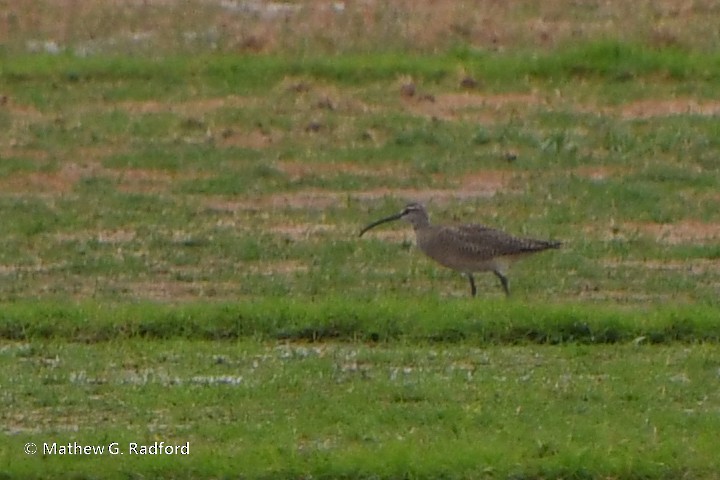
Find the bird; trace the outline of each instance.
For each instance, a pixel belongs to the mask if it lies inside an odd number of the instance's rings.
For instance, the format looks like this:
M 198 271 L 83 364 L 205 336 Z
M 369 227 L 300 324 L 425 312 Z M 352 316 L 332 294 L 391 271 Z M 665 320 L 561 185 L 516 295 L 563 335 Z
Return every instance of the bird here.
M 499 280 L 506 296 L 510 295 L 509 282 L 507 276 L 507 270 L 511 262 L 526 255 L 550 249 L 561 248 L 561 242 L 517 237 L 487 226 L 476 224 L 465 224 L 456 226 L 438 225 L 431 224 L 425 207 L 421 203 L 413 202 L 408 204 L 398 213 L 371 223 L 360 231 L 360 237 L 369 230 L 385 223 L 402 219 L 408 221 L 413 227 L 418 248 L 429 257 L 444 266 L 466 275 L 469 279 L 472 297 L 476 296 L 477 290 L 473 273 L 491 271 Z

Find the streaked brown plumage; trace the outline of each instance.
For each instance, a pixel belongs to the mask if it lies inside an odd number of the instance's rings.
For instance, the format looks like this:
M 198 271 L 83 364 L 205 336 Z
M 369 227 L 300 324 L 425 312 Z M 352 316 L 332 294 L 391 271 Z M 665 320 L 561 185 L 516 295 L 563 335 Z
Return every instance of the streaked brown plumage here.
M 510 262 L 527 254 L 560 247 L 560 242 L 515 237 L 499 230 L 480 225 L 471 224 L 454 226 L 431 225 L 425 208 L 420 203 L 410 203 L 398 214 L 374 222 L 363 229 L 360 235 L 380 224 L 404 218 L 411 223 L 415 231 L 418 248 L 431 258 L 444 266 L 467 275 L 470 282 L 472 295 L 476 296 L 476 290 L 473 272 L 492 271 L 500 280 L 506 294 L 509 295 L 508 281 L 505 274 Z

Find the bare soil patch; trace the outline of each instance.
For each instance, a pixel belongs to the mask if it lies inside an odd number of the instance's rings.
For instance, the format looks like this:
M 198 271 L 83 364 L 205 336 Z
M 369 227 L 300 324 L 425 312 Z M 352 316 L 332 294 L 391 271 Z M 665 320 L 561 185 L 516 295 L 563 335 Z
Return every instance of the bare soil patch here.
M 188 301 L 197 300 L 198 297 L 231 297 L 238 287 L 235 283 L 212 281 L 214 282 L 200 281 L 186 282 L 159 278 L 151 281 L 130 282 L 121 286 L 130 291 L 133 297 L 156 301 Z
M 224 97 L 195 99 L 182 102 L 170 102 L 153 100 L 133 101 L 135 100 L 119 102 L 114 107 L 134 115 L 165 113 L 174 113 L 194 117 L 212 112 L 225 107 L 241 108 L 245 108 L 253 106 L 257 104 L 259 100 L 253 97 L 248 97 L 232 95 Z
M 700 101 L 696 99 L 688 98 L 677 98 L 669 100 L 659 100 L 655 99 L 632 102 L 609 110 L 606 109 L 606 113 L 618 113 L 622 118 L 629 119 L 641 119 L 666 116 L 681 115 L 717 116 L 720 112 L 720 101 Z
M 517 175 L 514 171 L 491 170 L 469 173 L 459 178 L 457 188 L 437 189 L 394 188 L 382 187 L 360 191 L 334 191 L 311 189 L 290 193 L 278 193 L 250 198 L 205 197 L 201 199 L 207 209 L 230 212 L 288 208 L 305 208 L 321 210 L 348 201 L 373 201 L 385 198 L 396 198 L 406 202 L 416 201 L 438 205 L 446 204 L 451 201 L 493 197 L 498 191 L 508 188 L 509 182 Z M 328 164 L 327 169 L 342 171 L 347 168 L 357 173 L 387 175 L 381 170 L 364 170 L 368 167 L 340 164 Z M 281 164 L 279 168 L 291 175 L 300 175 L 317 171 L 314 165 L 305 167 L 301 164 Z M 388 167 L 392 170 L 397 167 Z
M 459 191 L 468 193 L 469 194 L 474 192 L 479 194 L 484 197 L 488 197 L 493 195 L 499 191 L 506 189 L 512 180 L 519 173 L 505 170 L 483 170 L 466 174 L 461 179 Z
M 616 268 L 623 267 L 640 268 L 652 270 L 669 271 L 683 271 L 695 275 L 702 274 L 709 271 L 720 271 L 720 260 L 716 259 L 667 260 L 633 260 L 611 259 L 607 259 L 602 262 L 606 267 Z
M 104 143 L 96 146 L 85 146 L 76 148 L 71 151 L 72 158 L 75 163 L 88 163 L 93 162 L 98 163 L 102 160 L 113 155 L 124 154 L 130 150 L 125 145 L 121 145 L 108 143 Z
M 306 208 L 319 210 L 351 200 L 364 201 L 372 201 L 384 198 L 399 198 L 405 202 L 416 201 L 432 204 L 444 204 L 453 200 L 491 197 L 496 192 L 482 191 L 471 189 L 427 189 L 423 190 L 413 189 L 393 189 L 384 187 L 365 191 L 349 192 L 306 190 L 302 192 L 275 194 L 241 200 L 215 199 L 204 200 L 206 207 L 216 210 L 227 211 L 258 210 L 268 209 L 293 208 L 301 209 Z
M 14 48 L 28 48 L 29 40 L 38 50 L 46 40 L 56 49 L 73 48 L 79 51 L 106 53 L 131 46 L 154 52 L 174 52 L 186 46 L 234 52 L 295 52 L 299 43 L 319 51 L 340 52 L 361 47 L 368 49 L 391 46 L 417 51 L 438 51 L 459 43 L 485 50 L 503 51 L 521 48 L 546 48 L 596 38 L 615 38 L 621 41 L 662 46 L 709 49 L 716 38 L 717 15 L 715 5 L 708 0 L 690 2 L 673 0 L 631 2 L 619 0 L 596 2 L 556 0 L 539 3 L 530 1 L 450 3 L 427 0 L 384 2 L 369 0 L 358 2 L 330 2 L 326 0 L 309 0 L 301 2 L 203 1 L 175 2 L 167 0 L 100 1 L 55 0 L 32 2 L 13 2 L 11 15 L 0 21 L 0 41 Z M 181 32 L 185 41 L 178 42 Z
M 631 170 L 630 168 L 617 166 L 595 165 L 590 165 L 573 168 L 570 173 L 579 177 L 585 178 L 596 181 L 601 181 L 619 175 L 627 175 Z
M 294 181 L 310 176 L 322 175 L 352 174 L 360 176 L 380 177 L 384 176 L 393 175 L 404 176 L 410 173 L 408 169 L 396 166 L 386 165 L 379 165 L 375 166 L 365 165 L 359 165 L 355 163 L 347 162 L 317 163 L 313 162 L 275 162 L 274 166 Z
M 295 240 L 308 240 L 314 237 L 320 236 L 324 234 L 331 233 L 339 231 L 338 226 L 329 224 L 292 223 L 294 224 L 283 224 L 273 225 L 266 228 L 266 232 L 276 235 Z
M 598 225 L 594 224 L 585 226 L 583 230 L 587 235 L 610 240 L 627 238 L 639 233 L 654 238 L 656 242 L 672 245 L 688 243 L 707 243 L 720 240 L 720 223 L 707 223 L 694 220 L 687 220 L 669 224 L 654 223 L 626 222 L 608 225 Z
M 85 164 L 73 163 L 63 163 L 58 171 L 17 173 L 9 176 L 0 180 L 0 189 L 5 192 L 10 193 L 28 193 L 51 194 L 61 194 L 70 192 L 77 183 L 83 178 L 96 175 L 98 171 L 103 170 L 100 165 L 94 162 L 90 162 Z
M 666 302 L 671 300 L 670 296 L 666 295 L 643 293 L 632 292 L 625 290 L 598 290 L 590 289 L 580 292 L 579 297 L 583 299 L 598 301 L 603 301 L 626 302 L 635 303 L 639 302 L 650 303 L 661 301 L 661 300 Z M 688 297 L 683 299 L 687 301 L 691 301 Z M 673 300 L 678 300 L 678 298 L 673 298 Z
M 69 162 L 64 162 L 58 170 L 52 171 L 30 172 L 19 172 L 0 179 L 0 190 L 6 193 L 19 194 L 44 194 L 53 196 L 70 193 L 76 185 L 84 179 L 93 178 L 107 178 L 115 181 L 115 187 L 120 191 L 131 193 L 165 193 L 173 183 L 179 180 L 190 180 L 210 177 L 212 175 L 198 172 L 170 172 L 153 169 L 142 169 L 138 168 L 116 169 L 103 167 L 98 160 L 89 160 L 83 163 Z
M 686 220 L 681 222 L 670 224 L 648 223 L 626 223 L 624 228 L 637 230 L 643 233 L 654 237 L 659 242 L 665 243 L 673 245 L 687 243 L 705 243 L 720 240 L 720 223 L 708 223 L 692 220 Z
M 273 144 L 281 136 L 278 134 L 273 134 L 258 130 L 245 131 L 233 128 L 224 130 L 219 136 L 218 141 L 218 145 L 225 148 L 232 147 L 236 147 L 254 149 L 261 149 L 266 148 Z
M 45 116 L 42 112 L 31 105 L 16 102 L 13 98 L 3 95 L 0 91 L 0 109 L 1 109 L 7 112 L 16 124 L 18 123 L 23 125 L 38 122 L 43 120 Z
M 373 229 L 373 230 L 363 235 L 363 238 L 367 237 L 395 243 L 409 242 L 415 244 L 416 240 L 412 228 L 404 223 L 400 225 L 393 227 Z M 363 225 L 358 224 L 358 232 L 360 229 Z M 372 220 L 368 218 L 368 222 Z
M 53 271 L 62 269 L 66 267 L 66 262 L 60 261 L 61 262 L 43 263 L 38 263 L 29 265 L 7 264 L 0 264 L 0 274 L 14 274 L 19 272 L 36 274 L 39 273 L 48 273 Z
M 21 147 L 9 147 L 0 149 L 0 158 L 17 157 L 40 162 L 49 159 L 50 156 L 47 151 L 38 149 Z
M 100 243 L 113 244 L 119 244 L 132 242 L 136 238 L 137 232 L 134 230 L 122 229 L 116 230 L 87 230 L 68 232 L 60 232 L 53 235 L 55 240 L 61 242 L 83 241 L 96 240 Z
M 541 105 L 545 103 L 536 93 L 515 93 L 488 95 L 466 92 L 468 93 L 449 93 L 437 95 L 431 100 L 421 98 L 417 100 L 407 100 L 406 105 L 409 110 L 418 115 L 445 120 L 470 119 L 484 123 L 492 123 L 497 122 L 501 112 L 512 112 L 517 109 Z
M 171 187 L 173 183 L 179 181 L 206 178 L 211 174 L 202 174 L 198 172 L 186 173 L 171 172 L 153 169 L 130 168 L 132 169 L 106 169 L 103 173 L 103 175 L 113 179 L 117 182 L 116 188 L 120 191 L 128 193 L 155 194 L 167 192 Z
M 276 261 L 269 261 L 248 263 L 244 265 L 249 272 L 258 274 L 271 275 L 288 275 L 299 272 L 302 273 L 307 272 L 309 268 L 307 264 L 298 260 L 280 260 Z
M 315 190 L 305 190 L 294 193 L 281 193 L 251 197 L 236 198 L 204 196 L 198 199 L 207 208 L 211 210 L 228 212 L 261 211 L 272 209 L 292 208 L 325 209 L 345 199 L 350 194 L 344 193 Z

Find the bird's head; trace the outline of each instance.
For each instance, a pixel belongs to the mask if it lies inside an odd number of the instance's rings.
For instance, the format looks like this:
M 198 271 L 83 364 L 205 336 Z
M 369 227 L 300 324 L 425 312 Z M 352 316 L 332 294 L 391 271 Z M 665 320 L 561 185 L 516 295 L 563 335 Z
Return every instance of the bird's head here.
M 369 230 L 381 224 L 397 220 L 403 219 L 412 224 L 415 229 L 429 225 L 429 218 L 427 212 L 422 204 L 414 202 L 408 204 L 398 213 L 394 215 L 381 219 L 370 224 L 361 230 L 360 235 L 361 236 Z

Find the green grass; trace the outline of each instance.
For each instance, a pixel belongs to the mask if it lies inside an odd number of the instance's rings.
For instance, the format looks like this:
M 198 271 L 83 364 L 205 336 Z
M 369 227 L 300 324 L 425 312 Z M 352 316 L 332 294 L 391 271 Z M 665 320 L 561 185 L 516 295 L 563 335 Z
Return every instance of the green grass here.
M 716 81 L 720 76 L 720 60 L 716 53 L 685 52 L 680 50 L 648 48 L 644 46 L 601 41 L 588 43 L 542 54 L 532 51 L 503 55 L 467 49 L 436 55 L 409 55 L 405 53 L 383 53 L 288 57 L 282 55 L 238 56 L 201 54 L 190 60 L 185 56 L 152 59 L 141 56 L 133 59 L 122 56 L 80 58 L 70 55 L 38 55 L 7 58 L 0 72 L 0 77 L 11 84 L 29 86 L 51 81 L 71 95 L 74 86 L 90 87 L 91 91 L 116 83 L 104 93 L 105 100 L 119 100 L 127 98 L 155 98 L 167 95 L 159 87 L 181 90 L 188 87 L 201 88 L 205 95 L 231 89 L 240 94 L 261 91 L 287 77 L 305 77 L 341 85 L 362 85 L 370 83 L 394 81 L 401 75 L 415 76 L 431 84 L 442 83 L 453 77 L 459 66 L 491 83 L 515 87 L 526 84 L 527 77 L 543 80 L 566 80 L 570 78 L 602 79 L 622 84 L 636 78 L 659 78 L 664 81 Z
M 716 53 L 593 40 L 573 47 L 493 53 L 461 47 L 427 55 L 371 52 L 326 56 L 198 54 L 161 57 L 5 55 L 0 70 L 6 100 L 0 113 L 0 360 L 3 433 L 0 437 L 0 478 L 491 478 L 717 478 L 719 298 L 720 146 L 715 115 L 720 67 Z M 387 225 L 358 239 L 360 227 L 418 198 L 427 204 L 434 222 L 481 222 L 521 235 L 562 240 L 564 248 L 523 260 L 510 271 L 512 298 L 505 299 L 493 275 L 478 275 L 479 299 L 468 298 L 468 280 L 425 259 L 415 247 L 408 225 Z M 22 454 L 25 442 L 154 442 L 192 442 L 190 457 L 63 457 Z M 399 86 L 413 78 L 416 97 L 403 98 Z M 471 91 L 458 85 L 466 73 L 481 83 Z
M 4 423 L 14 434 L 2 437 L 3 464 L 19 478 L 45 478 L 57 475 L 96 479 L 100 467 L 104 478 L 119 478 L 139 472 L 151 477 L 172 476 L 176 478 L 243 476 L 254 478 L 293 478 L 309 476 L 324 478 L 503 478 L 574 477 L 668 478 L 685 475 L 711 478 L 718 466 L 715 448 L 719 396 L 707 392 L 706 385 L 716 382 L 720 362 L 714 344 L 682 348 L 639 345 L 588 347 L 579 345 L 523 347 L 398 343 L 371 345 L 353 343 L 313 344 L 179 340 L 167 341 L 150 340 L 86 345 L 53 341 L 8 344 L 2 351 L 3 390 L 14 392 L 13 408 L 2 411 Z M 117 441 L 125 451 L 129 442 L 150 443 L 160 440 L 180 444 L 190 441 L 191 453 L 188 457 L 86 456 L 25 456 L 20 449 L 27 442 L 106 444 Z M 30 421 L 41 430 L 24 427 Z
M 656 343 L 720 341 L 719 310 L 713 307 L 602 307 L 568 303 L 558 304 L 521 301 L 446 300 L 439 298 L 429 298 L 413 304 L 404 299 L 374 298 L 369 302 L 327 295 L 321 300 L 284 300 L 276 298 L 254 298 L 236 303 L 188 303 L 178 306 L 149 303 L 108 305 L 91 302 L 83 304 L 47 303 L 40 306 L 30 303 L 8 304 L 0 316 L 0 337 L 15 341 L 52 340 L 95 342 L 141 338 L 155 339 L 224 340 L 249 337 L 261 340 L 322 341 L 326 340 L 384 342 L 404 341 L 419 342 L 468 342 L 476 344 L 572 343 L 593 344 L 640 342 Z

